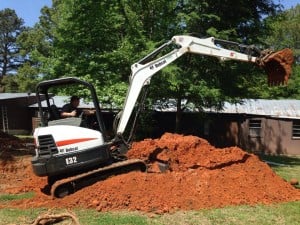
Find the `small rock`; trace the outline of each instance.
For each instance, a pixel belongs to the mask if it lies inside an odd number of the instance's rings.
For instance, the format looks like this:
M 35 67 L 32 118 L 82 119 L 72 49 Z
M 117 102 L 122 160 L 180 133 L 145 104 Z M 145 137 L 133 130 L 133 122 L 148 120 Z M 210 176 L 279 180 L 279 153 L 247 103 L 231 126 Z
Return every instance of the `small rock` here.
M 292 178 L 290 181 L 290 184 L 293 185 L 298 185 L 299 183 L 297 179 L 296 178 Z

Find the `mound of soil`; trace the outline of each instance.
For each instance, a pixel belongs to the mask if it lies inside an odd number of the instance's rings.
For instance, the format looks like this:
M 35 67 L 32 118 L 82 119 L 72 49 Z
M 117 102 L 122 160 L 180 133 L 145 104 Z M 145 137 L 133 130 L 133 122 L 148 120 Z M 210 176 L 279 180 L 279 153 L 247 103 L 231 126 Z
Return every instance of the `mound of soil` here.
M 23 143 L 20 139 L 15 136 L 11 135 L 8 134 L 0 131 L 0 135 L 1 147 L 1 151 L 13 149 L 17 149 L 21 147 L 22 147 Z
M 15 136 L 0 131 L 0 163 L 2 164 L 7 162 L 13 160 L 13 155 L 22 155 L 27 154 L 33 151 L 34 151 L 33 146 L 33 140 L 30 138 L 23 138 L 21 139 Z
M 269 204 L 273 203 L 300 200 L 300 190 L 295 188 L 274 173 L 270 167 L 256 156 L 248 153 L 237 147 L 219 149 L 212 146 L 205 140 L 194 136 L 187 136 L 167 133 L 158 139 L 147 139 L 143 141 L 134 143 L 128 154 L 128 158 L 139 158 L 144 160 L 149 167 L 147 173 L 135 172 L 109 177 L 62 199 L 53 199 L 40 191 L 46 186 L 46 179 L 37 177 L 32 173 L 30 165 L 30 157 L 19 157 L 5 164 L 1 163 L 0 193 L 18 193 L 33 191 L 37 194 L 33 199 L 13 201 L 6 203 L 0 207 L 65 207 L 69 208 L 76 207 L 93 208 L 99 211 L 122 210 L 136 210 L 148 212 L 163 213 L 178 210 L 193 210 L 244 204 Z
M 285 84 L 287 83 L 292 71 L 292 65 L 294 61 L 293 51 L 289 48 L 285 48 L 285 49 L 275 52 L 265 56 L 262 61 L 262 66 L 265 70 L 267 74 L 268 78 L 268 84 L 272 86 L 272 85 L 276 85 Z

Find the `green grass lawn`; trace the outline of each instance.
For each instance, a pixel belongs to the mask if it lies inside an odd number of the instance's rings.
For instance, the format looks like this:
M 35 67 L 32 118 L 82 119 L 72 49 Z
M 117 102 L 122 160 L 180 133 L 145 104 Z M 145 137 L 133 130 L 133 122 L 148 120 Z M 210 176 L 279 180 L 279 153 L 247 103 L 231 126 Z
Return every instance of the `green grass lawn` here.
M 75 213 L 81 224 L 94 225 L 104 224 L 107 225 L 168 225 L 203 225 L 222 224 L 226 225 L 235 224 L 281 225 L 295 225 L 300 224 L 300 217 L 299 213 L 300 207 L 300 201 L 296 202 L 283 203 L 269 206 L 262 205 L 252 206 L 244 206 L 228 207 L 216 209 L 193 211 L 181 211 L 171 214 L 156 215 L 137 212 L 116 212 L 102 213 L 92 210 L 75 209 L 71 212 Z M 15 209 L 0 209 L 0 225 L 15 224 L 31 224 L 39 216 L 50 212 L 46 209 L 29 209 L 25 210 Z M 52 210 L 51 213 L 56 214 L 68 211 L 66 210 Z
M 300 183 L 300 156 L 298 157 L 276 156 L 263 156 L 260 158 L 268 163 L 269 163 L 273 170 L 280 176 L 287 181 L 289 181 L 293 178 L 297 179 Z M 300 184 L 295 187 L 300 188 Z
M 79 219 L 80 223 L 84 225 L 102 224 L 109 225 L 144 225 L 170 225 L 191 225 L 240 224 L 285 225 L 300 225 L 300 201 L 295 202 L 290 202 L 271 205 L 241 206 L 228 207 L 215 209 L 192 211 L 180 211 L 170 214 L 157 215 L 138 212 L 126 212 L 122 211 L 118 212 L 101 213 L 94 210 L 80 209 L 73 209 L 73 211 Z M 300 180 L 300 157 L 289 157 L 267 156 L 263 156 L 261 160 L 266 160 L 277 174 L 287 180 L 294 178 Z M 39 208 L 37 209 L 28 209 L 24 210 L 7 208 L 0 210 L 0 225 L 15 224 L 31 224 L 38 216 L 46 213 L 50 213 L 48 209 Z M 26 198 L 30 198 L 32 193 L 20 195 L 0 195 L 0 205 L 15 199 Z M 56 214 L 66 212 L 68 210 L 52 210 L 51 213 Z M 57 224 L 69 224 L 65 221 Z

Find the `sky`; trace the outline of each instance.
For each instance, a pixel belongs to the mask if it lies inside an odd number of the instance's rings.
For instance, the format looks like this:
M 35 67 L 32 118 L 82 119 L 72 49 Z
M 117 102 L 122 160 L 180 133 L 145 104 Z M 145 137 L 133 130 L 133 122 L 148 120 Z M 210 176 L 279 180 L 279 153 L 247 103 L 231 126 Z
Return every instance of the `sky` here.
M 276 0 L 273 2 L 278 3 L 279 3 L 283 5 L 284 7 L 284 9 L 288 9 L 297 5 L 298 4 L 300 4 L 300 0 L 277 0 L 276 2 Z
M 18 17 L 23 19 L 25 23 L 24 25 L 27 26 L 33 27 L 35 23 L 39 22 L 40 10 L 45 6 L 49 6 L 50 8 L 52 4 L 52 0 L 0 0 L 0 10 L 2 10 L 6 8 L 14 9 Z
M 14 9 L 18 17 L 23 19 L 25 23 L 26 24 L 23 25 L 32 27 L 36 23 L 39 21 L 40 11 L 43 6 L 47 6 L 51 7 L 52 0 L 0 0 L 0 10 L 2 10 L 6 8 Z M 300 4 L 300 0 L 274 0 L 275 3 L 281 3 L 284 7 L 284 9 L 288 9 L 299 4 Z

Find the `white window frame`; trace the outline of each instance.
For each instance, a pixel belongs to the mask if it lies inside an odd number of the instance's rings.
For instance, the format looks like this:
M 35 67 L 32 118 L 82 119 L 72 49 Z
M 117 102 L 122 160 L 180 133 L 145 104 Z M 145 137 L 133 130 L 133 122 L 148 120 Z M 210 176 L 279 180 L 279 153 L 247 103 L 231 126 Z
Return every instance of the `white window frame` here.
M 255 138 L 261 137 L 262 123 L 262 119 L 249 119 L 248 123 L 249 129 L 249 136 L 252 137 L 257 137 Z
M 293 120 L 292 123 L 292 138 L 295 139 L 300 139 L 300 120 Z

